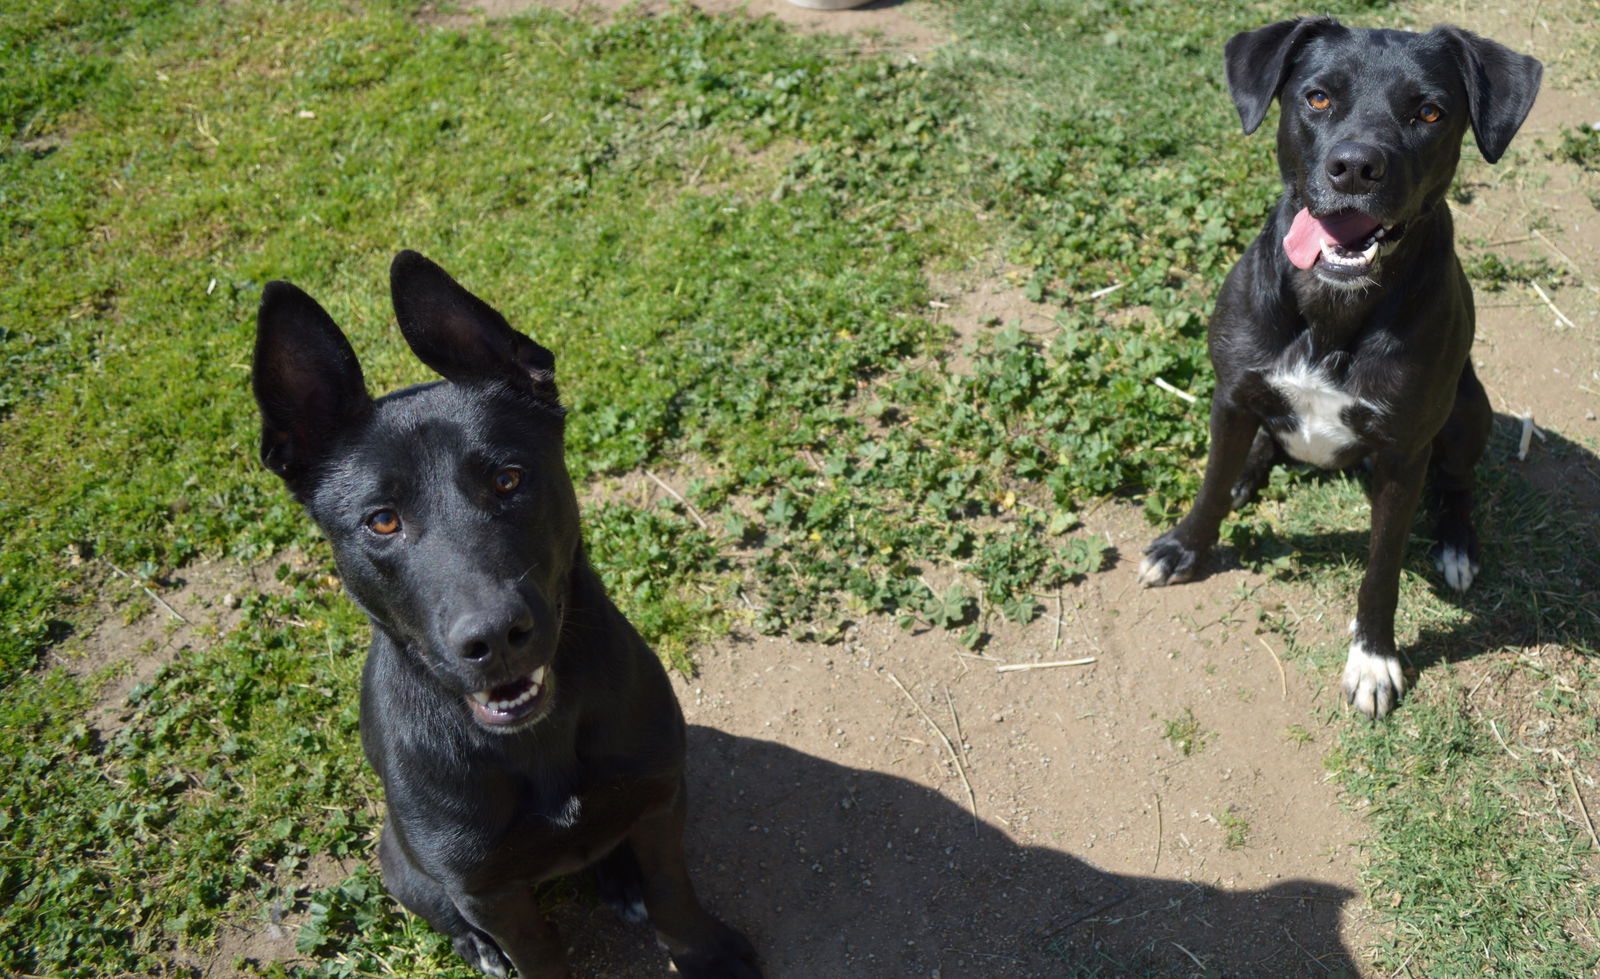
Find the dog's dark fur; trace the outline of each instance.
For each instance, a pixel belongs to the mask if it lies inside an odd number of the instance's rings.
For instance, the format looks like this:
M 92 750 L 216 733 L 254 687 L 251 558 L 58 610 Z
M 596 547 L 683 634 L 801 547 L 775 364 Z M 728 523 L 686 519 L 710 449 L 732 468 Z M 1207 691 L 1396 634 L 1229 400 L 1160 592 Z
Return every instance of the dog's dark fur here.
M 1390 711 L 1404 688 L 1392 628 L 1404 547 L 1430 464 L 1440 505 L 1435 556 L 1450 586 L 1465 591 L 1480 565 L 1471 515 L 1474 469 L 1485 447 L 1493 415 L 1468 358 L 1474 331 L 1473 296 L 1453 249 L 1453 223 L 1445 200 L 1469 125 L 1485 160 L 1499 159 L 1533 104 L 1542 73 L 1540 62 L 1448 25 L 1425 34 L 1347 28 L 1327 18 L 1284 21 L 1232 37 L 1226 48 L 1227 81 L 1247 135 L 1261 124 L 1275 96 L 1282 106 L 1277 145 L 1284 190 L 1279 205 L 1223 284 L 1209 330 L 1209 351 L 1218 378 L 1211 413 L 1211 448 L 1202 488 L 1190 513 L 1149 547 L 1139 575 L 1147 585 L 1173 584 L 1194 578 L 1229 508 L 1246 502 L 1265 481 L 1272 465 L 1289 455 L 1332 469 L 1367 460 L 1371 468 L 1372 536 L 1343 683 L 1349 701 L 1373 719 Z M 1361 270 L 1318 259 L 1310 269 L 1295 267 L 1283 243 L 1302 207 L 1318 217 L 1359 211 L 1382 225 L 1375 261 Z
M 369 399 L 355 354 L 333 320 L 305 293 L 283 281 L 266 286 L 259 314 L 253 384 L 263 419 L 262 456 L 325 531 L 349 592 L 370 617 L 374 629 L 361 694 L 361 735 L 366 755 L 383 780 L 389 810 L 379 849 L 384 881 L 400 902 L 449 936 L 466 961 L 495 976 L 556 977 L 568 974 L 560 941 L 537 907 L 533 883 L 593 865 L 605 896 L 650 919 L 682 974 L 695 977 L 757 977 L 751 945 L 702 909 L 691 886 L 683 852 L 685 727 L 677 702 L 658 660 L 608 598 L 583 553 L 575 494 L 563 461 L 563 414 L 553 381 L 554 358 L 421 255 L 402 251 L 391 266 L 392 303 L 406 340 L 419 358 L 448 379 Z

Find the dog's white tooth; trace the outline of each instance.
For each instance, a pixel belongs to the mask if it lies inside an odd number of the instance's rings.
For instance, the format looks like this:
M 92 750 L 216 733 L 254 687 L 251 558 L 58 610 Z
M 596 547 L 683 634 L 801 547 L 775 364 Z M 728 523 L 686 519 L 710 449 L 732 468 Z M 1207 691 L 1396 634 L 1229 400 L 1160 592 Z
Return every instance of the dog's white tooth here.
M 530 679 L 534 687 L 541 686 L 546 672 L 547 666 L 541 666 L 530 675 Z
M 470 694 L 476 702 L 481 705 L 487 705 L 489 700 L 489 693 L 486 691 L 477 691 Z

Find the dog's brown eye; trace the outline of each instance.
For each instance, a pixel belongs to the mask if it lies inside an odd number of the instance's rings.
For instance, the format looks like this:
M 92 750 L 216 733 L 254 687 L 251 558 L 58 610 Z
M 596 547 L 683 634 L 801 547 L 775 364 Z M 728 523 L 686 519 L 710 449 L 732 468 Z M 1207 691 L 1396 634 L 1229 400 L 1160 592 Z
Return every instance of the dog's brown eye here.
M 368 516 L 366 520 L 366 526 L 374 533 L 386 536 L 391 535 L 399 531 L 401 527 L 401 522 L 398 514 L 390 509 L 382 509 Z
M 506 467 L 494 475 L 494 486 L 497 492 L 504 494 L 516 490 L 520 484 L 522 477 L 522 471 L 514 467 Z
M 1331 105 L 1331 98 L 1324 92 L 1320 90 L 1314 90 L 1306 95 L 1307 104 L 1313 109 L 1320 112 L 1328 109 Z
M 1424 123 L 1436 123 L 1442 116 L 1442 111 L 1438 106 L 1431 104 L 1425 104 L 1417 111 L 1417 118 Z

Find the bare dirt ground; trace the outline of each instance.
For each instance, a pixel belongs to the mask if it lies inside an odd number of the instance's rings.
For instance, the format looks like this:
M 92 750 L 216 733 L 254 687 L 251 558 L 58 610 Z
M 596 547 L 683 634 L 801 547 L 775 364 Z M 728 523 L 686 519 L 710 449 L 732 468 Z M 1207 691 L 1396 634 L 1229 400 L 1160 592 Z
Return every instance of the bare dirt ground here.
M 1085 521 L 1115 547 L 1109 566 L 1063 593 L 1031 627 L 1001 627 L 980 658 L 943 633 L 907 633 L 886 620 L 865 620 L 834 646 L 741 636 L 700 654 L 700 676 L 674 680 L 691 726 L 692 858 L 705 903 L 755 940 L 772 977 L 895 976 L 1058 976 L 1099 967 L 1106 974 L 1281 976 L 1370 975 L 1363 952 L 1383 931 L 1360 891 L 1361 801 L 1341 798 L 1321 762 L 1343 724 L 1336 678 L 1283 662 L 1285 640 L 1259 623 L 1262 610 L 1293 623 L 1297 643 L 1337 646 L 1350 608 L 1322 608 L 1302 590 L 1227 564 L 1199 583 L 1150 592 L 1133 584 L 1139 551 L 1154 532 L 1133 510 L 1110 504 Z M 1542 471 L 1545 479 L 1600 488 L 1594 445 L 1600 431 L 1600 215 L 1587 196 L 1600 190 L 1531 148 L 1558 140 L 1562 126 L 1600 121 L 1593 53 L 1570 50 L 1572 20 L 1593 6 L 1575 2 L 1515 11 L 1425 7 L 1414 22 L 1457 21 L 1547 61 L 1546 87 L 1509 165 L 1470 171 L 1471 200 L 1457 208 L 1462 247 L 1548 260 L 1573 272 L 1566 285 L 1541 297 L 1519 286 L 1480 295 L 1478 365 L 1498 412 L 1534 418 L 1590 452 Z M 803 28 L 861 33 L 866 45 L 924 51 L 943 38 L 911 1 L 830 13 L 800 10 L 781 0 L 699 0 L 706 9 L 771 14 Z M 661 976 L 668 965 L 646 930 L 619 923 L 608 909 L 579 902 L 557 912 L 580 976 Z M 952 287 L 943 314 L 963 337 L 1008 320 L 1046 326 L 1051 315 L 997 277 Z M 133 652 L 125 675 L 138 676 L 186 634 L 157 623 L 106 641 Z M 258 958 L 294 954 L 287 933 L 239 939 Z M 548 7 L 606 17 L 621 0 L 545 0 Z M 1089 664 L 1000 672 L 999 665 L 1091 658 Z M 534 0 L 485 0 L 484 13 L 505 17 Z M 171 597 L 178 606 L 215 600 L 197 593 Z M 231 962 L 241 949 L 228 947 L 212 963 Z M 639 496 L 658 488 L 636 480 Z M 211 591 L 237 584 L 220 576 Z

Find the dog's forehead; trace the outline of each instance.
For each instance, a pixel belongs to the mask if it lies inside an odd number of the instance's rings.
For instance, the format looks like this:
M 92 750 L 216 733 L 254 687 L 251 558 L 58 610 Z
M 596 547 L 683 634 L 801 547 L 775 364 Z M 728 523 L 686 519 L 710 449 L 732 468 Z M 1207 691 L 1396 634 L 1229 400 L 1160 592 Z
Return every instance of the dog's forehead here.
M 376 408 L 357 451 L 361 458 L 353 461 L 355 467 L 370 474 L 391 469 L 423 473 L 452 471 L 464 465 L 476 467 L 515 463 L 534 466 L 560 457 L 561 419 L 507 392 L 437 381 L 397 391 L 376 401 Z
M 1459 87 L 1460 71 L 1444 39 L 1435 34 L 1421 34 L 1404 30 L 1342 28 L 1311 39 L 1295 60 L 1290 81 L 1302 81 L 1333 76 L 1365 92 L 1394 92 L 1422 88 L 1451 91 Z

